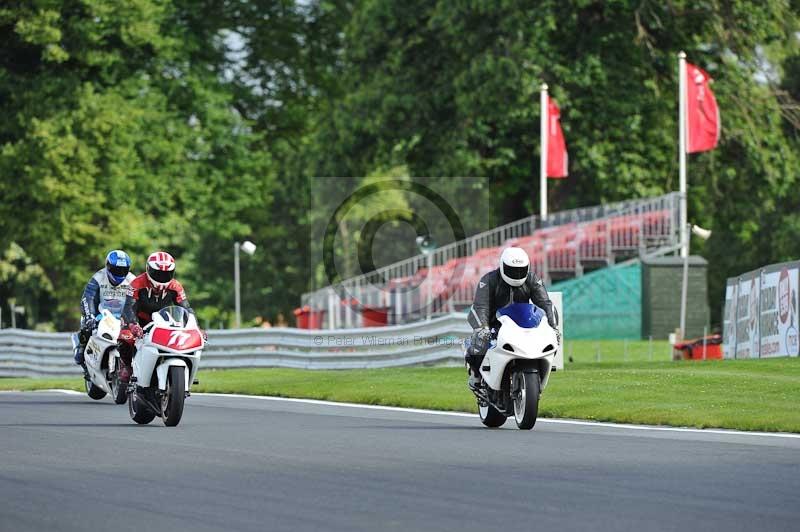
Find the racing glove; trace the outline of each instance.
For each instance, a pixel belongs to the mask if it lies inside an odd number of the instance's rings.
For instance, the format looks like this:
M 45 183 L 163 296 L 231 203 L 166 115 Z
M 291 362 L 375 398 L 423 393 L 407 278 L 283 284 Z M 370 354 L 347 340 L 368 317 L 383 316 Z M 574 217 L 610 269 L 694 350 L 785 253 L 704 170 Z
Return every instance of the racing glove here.
M 97 321 L 95 317 L 89 316 L 90 317 L 86 317 L 83 321 L 83 325 L 82 329 L 86 331 L 93 331 L 97 326 Z
M 128 327 L 133 337 L 138 339 L 143 337 L 143 331 L 141 327 L 136 323 L 131 323 Z
M 487 327 L 482 327 L 474 331 L 471 339 L 470 346 L 473 355 L 479 356 L 483 356 L 488 349 L 491 338 L 491 330 Z

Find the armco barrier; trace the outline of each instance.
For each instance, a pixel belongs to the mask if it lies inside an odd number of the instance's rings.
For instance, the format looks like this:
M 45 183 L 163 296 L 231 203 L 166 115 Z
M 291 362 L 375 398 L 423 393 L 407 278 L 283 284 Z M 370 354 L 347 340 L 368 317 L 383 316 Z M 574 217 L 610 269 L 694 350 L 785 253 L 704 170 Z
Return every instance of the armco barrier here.
M 453 314 L 431 320 L 398 326 L 328 331 L 311 331 L 289 328 L 222 330 L 209 330 L 209 342 L 203 357 L 202 368 L 212 369 L 258 367 L 280 367 L 310 369 L 343 369 L 376 368 L 425 364 L 462 363 L 462 342 L 471 332 L 464 314 Z M 45 377 L 74 376 L 80 372 L 73 363 L 70 333 L 44 333 L 15 329 L 2 329 L 0 333 L 0 377 Z
M 210 369 L 273 367 L 308 369 L 358 369 L 433 364 L 463 364 L 463 340 L 472 333 L 464 313 L 454 313 L 430 320 L 395 326 L 329 330 L 308 330 L 289 328 L 218 330 L 208 330 L 209 342 L 203 355 L 201 368 Z M 43 377 L 76 376 L 79 372 L 73 361 L 70 333 L 45 333 L 15 329 L 0 330 L 0 377 Z M 551 291 L 550 296 L 558 315 L 562 315 L 562 293 Z M 563 370 L 563 356 L 559 351 L 554 365 Z M 563 325 L 559 324 L 561 331 L 563 338 Z

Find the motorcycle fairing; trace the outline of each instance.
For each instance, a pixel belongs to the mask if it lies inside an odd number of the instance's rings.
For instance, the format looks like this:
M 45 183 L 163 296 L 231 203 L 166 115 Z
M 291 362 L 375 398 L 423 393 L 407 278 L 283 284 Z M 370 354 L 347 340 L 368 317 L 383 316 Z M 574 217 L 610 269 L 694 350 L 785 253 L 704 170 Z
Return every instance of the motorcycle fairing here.
M 546 386 L 557 349 L 557 338 L 554 330 L 545 323 L 535 328 L 528 328 L 520 327 L 509 315 L 499 315 L 500 327 L 495 347 L 487 351 L 481 366 L 481 375 L 489 387 L 495 390 L 500 390 L 505 369 L 509 362 L 516 359 L 535 360 L 540 360 L 541 370 L 542 390 Z
M 152 335 L 151 339 L 152 343 L 171 352 L 180 353 L 193 351 L 203 346 L 203 341 L 199 331 L 195 330 L 174 329 L 161 327 L 154 327 L 152 331 Z
M 93 383 L 107 393 L 112 393 L 108 381 L 108 374 L 115 370 L 116 362 L 116 347 L 121 327 L 120 321 L 108 310 L 104 309 L 98 317 L 98 327 L 87 343 L 84 353 L 84 358 L 87 370 Z M 107 369 L 103 369 L 103 359 L 108 357 Z

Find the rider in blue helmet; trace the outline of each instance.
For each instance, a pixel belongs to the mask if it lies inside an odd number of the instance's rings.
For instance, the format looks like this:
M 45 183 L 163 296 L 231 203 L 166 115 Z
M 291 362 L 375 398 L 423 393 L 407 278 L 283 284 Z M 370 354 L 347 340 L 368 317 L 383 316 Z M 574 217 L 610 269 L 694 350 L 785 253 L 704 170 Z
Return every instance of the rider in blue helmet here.
M 107 254 L 105 267 L 94 274 L 89 280 L 84 290 L 80 305 L 81 311 L 81 328 L 78 334 L 79 342 L 74 355 L 76 364 L 84 366 L 84 352 L 86 344 L 96 326 L 96 317 L 103 309 L 107 309 L 117 317 L 121 316 L 126 299 L 131 293 L 130 283 L 136 277 L 130 272 L 131 260 L 127 253 L 121 250 L 112 250 Z

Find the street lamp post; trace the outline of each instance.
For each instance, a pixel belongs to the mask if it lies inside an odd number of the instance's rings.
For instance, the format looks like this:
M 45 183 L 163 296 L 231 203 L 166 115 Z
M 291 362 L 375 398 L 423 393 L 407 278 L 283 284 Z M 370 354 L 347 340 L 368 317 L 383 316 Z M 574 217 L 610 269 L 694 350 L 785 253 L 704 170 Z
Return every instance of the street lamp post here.
M 256 249 L 256 245 L 250 241 L 244 241 L 242 244 L 237 241 L 234 245 L 234 273 L 235 295 L 235 327 L 240 329 L 241 325 L 240 277 L 240 260 L 239 256 L 240 249 L 247 254 L 252 256 Z
M 424 283 L 426 286 L 426 293 L 425 297 L 426 301 L 426 320 L 431 320 L 433 300 L 432 291 L 432 255 L 436 248 L 436 242 L 430 235 L 425 234 L 417 236 L 416 241 L 419 250 L 425 257 L 426 261 L 427 275 Z

